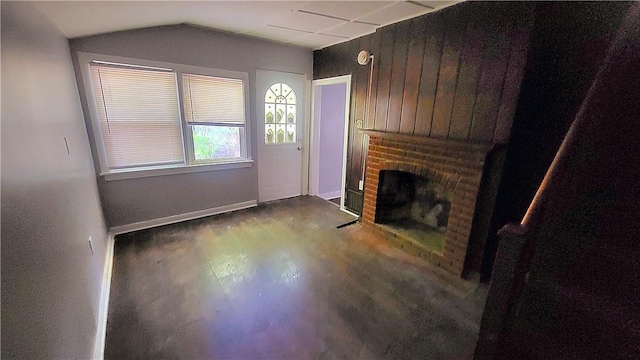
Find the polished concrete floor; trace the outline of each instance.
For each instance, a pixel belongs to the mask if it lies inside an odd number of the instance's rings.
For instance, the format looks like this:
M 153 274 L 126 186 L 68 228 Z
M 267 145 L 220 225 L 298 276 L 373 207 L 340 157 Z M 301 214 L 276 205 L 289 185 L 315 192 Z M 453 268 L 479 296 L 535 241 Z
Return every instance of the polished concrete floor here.
M 260 205 L 255 208 L 118 236 L 116 243 L 105 352 L 105 359 L 457 359 L 471 359 L 474 348 L 486 290 L 482 287 L 450 278 L 387 245 L 382 239 L 355 224 L 339 229 L 335 227 L 352 219 L 329 202 L 313 197 L 300 197 Z

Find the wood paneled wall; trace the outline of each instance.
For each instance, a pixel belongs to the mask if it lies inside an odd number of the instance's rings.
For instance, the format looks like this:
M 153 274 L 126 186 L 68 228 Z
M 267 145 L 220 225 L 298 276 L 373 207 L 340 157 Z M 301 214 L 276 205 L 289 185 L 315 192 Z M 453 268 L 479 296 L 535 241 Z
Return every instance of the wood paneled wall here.
M 314 80 L 352 73 L 352 84 L 347 175 L 347 203 L 352 210 L 359 212 L 358 183 L 362 178 L 362 164 L 365 145 L 362 134 L 357 131 L 357 123 L 364 128 L 397 133 L 480 142 L 506 143 L 509 138 L 528 49 L 529 35 L 533 21 L 535 5 L 527 3 L 465 2 L 437 12 L 381 28 L 372 34 L 314 52 Z M 369 66 L 359 66 L 356 60 L 358 52 L 364 49 L 374 54 L 370 99 L 367 104 Z

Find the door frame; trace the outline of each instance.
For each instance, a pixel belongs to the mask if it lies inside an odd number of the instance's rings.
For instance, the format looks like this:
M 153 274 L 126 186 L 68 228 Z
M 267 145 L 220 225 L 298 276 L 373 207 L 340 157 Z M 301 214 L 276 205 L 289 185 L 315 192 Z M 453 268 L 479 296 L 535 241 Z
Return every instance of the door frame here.
M 316 121 L 316 115 L 320 113 L 320 109 L 315 109 L 316 97 L 320 96 L 317 92 L 316 87 L 321 86 L 339 84 L 346 84 L 345 99 L 343 145 L 342 165 L 341 182 L 340 209 L 349 213 L 351 213 L 345 209 L 344 204 L 346 189 L 346 171 L 348 148 L 347 149 L 348 142 L 349 118 L 350 114 L 351 88 L 352 74 L 316 80 L 311 80 L 311 115 L 309 118 L 310 132 L 310 142 L 309 140 L 310 147 L 308 181 L 309 185 L 308 192 L 311 195 L 319 195 L 319 161 L 320 157 L 319 148 L 319 136 L 316 129 L 319 125 Z

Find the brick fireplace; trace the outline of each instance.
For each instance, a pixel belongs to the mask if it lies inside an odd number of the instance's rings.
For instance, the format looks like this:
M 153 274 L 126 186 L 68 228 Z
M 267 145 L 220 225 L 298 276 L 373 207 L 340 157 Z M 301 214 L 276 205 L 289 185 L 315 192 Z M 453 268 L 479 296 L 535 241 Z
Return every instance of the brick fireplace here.
M 478 194 L 486 156 L 492 144 L 481 144 L 372 131 L 363 131 L 370 137 L 366 166 L 362 223 L 375 232 L 381 233 L 395 246 L 406 252 L 438 266 L 459 277 L 463 276 Z M 425 190 L 403 190 L 407 187 L 401 183 L 425 183 L 438 189 L 439 193 L 446 193 L 447 201 L 434 200 L 434 196 L 427 196 L 431 201 L 426 200 L 426 209 L 421 209 L 418 200 L 413 199 L 414 203 L 406 205 L 406 212 L 414 213 L 419 212 L 426 218 L 434 214 L 426 214 L 435 207 L 434 203 L 445 204 L 436 209 L 437 216 L 446 208 L 447 220 L 438 219 L 440 226 L 422 226 L 419 216 L 403 222 L 409 224 L 406 230 L 381 220 L 392 210 L 388 207 L 400 207 L 388 199 L 394 196 L 389 194 L 391 185 L 383 185 L 384 178 L 391 178 L 393 183 L 400 183 L 403 193 L 394 197 L 403 199 L 411 195 L 420 198 L 425 198 Z M 416 235 L 416 228 L 423 228 L 435 234 L 426 236 Z M 436 245 L 425 242 L 421 237 L 433 238 L 438 236 Z M 421 222 L 429 225 L 429 220 Z

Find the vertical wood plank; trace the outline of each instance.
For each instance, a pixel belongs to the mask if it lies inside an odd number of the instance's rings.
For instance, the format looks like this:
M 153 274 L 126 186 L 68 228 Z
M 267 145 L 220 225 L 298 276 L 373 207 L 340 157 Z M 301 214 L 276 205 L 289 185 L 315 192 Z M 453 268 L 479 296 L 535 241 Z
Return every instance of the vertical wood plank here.
M 352 75 L 352 82 L 357 83 L 357 91 L 355 111 L 355 120 L 362 120 L 362 127 L 366 129 L 365 122 L 365 117 L 366 97 L 368 89 L 369 73 L 369 65 L 363 66 L 358 64 L 354 66 L 354 71 Z M 370 45 L 370 34 L 352 42 L 357 44 L 358 48 L 355 53 L 356 58 L 359 52 L 364 49 L 369 49 Z M 354 57 L 354 62 L 357 62 Z
M 330 56 L 330 50 L 327 48 L 320 50 L 314 52 L 314 79 L 329 77 L 332 72 L 332 60 L 333 60 Z M 316 57 L 316 53 L 319 55 L 317 60 Z M 318 69 L 315 67 L 318 66 Z
M 509 53 L 504 49 L 509 49 L 510 41 L 508 35 L 510 33 L 511 23 L 508 18 L 506 9 L 497 9 L 495 18 L 487 24 L 487 36 L 482 68 L 482 73 L 479 84 L 469 137 L 470 140 L 487 142 L 492 140 L 500 104 L 503 83 L 509 57 Z
M 435 137 L 446 137 L 448 134 L 456 89 L 460 58 L 463 46 L 466 27 L 466 22 L 461 11 L 454 11 L 448 14 L 448 18 L 445 24 L 445 38 L 437 88 L 432 125 L 431 127 L 430 136 Z
M 325 49 L 331 62 L 330 69 L 329 71 L 331 75 L 329 77 L 345 75 L 350 73 L 350 69 L 348 59 L 349 50 L 350 42 L 344 42 L 330 47 Z
M 349 147 L 348 157 L 350 160 L 350 167 L 348 172 L 352 175 L 348 179 L 348 187 L 357 191 L 360 177 L 362 162 L 362 135 L 358 129 L 357 123 L 359 119 L 357 117 L 358 95 L 361 90 L 362 92 L 360 79 L 362 76 L 361 67 L 357 62 L 357 55 L 360 50 L 360 44 L 358 40 L 348 42 L 348 51 L 344 57 L 351 60 L 346 62 L 352 76 L 350 110 L 349 141 L 348 139 Z
M 326 56 L 326 49 L 316 50 L 313 53 L 313 79 L 319 79 L 324 78 L 327 72 L 328 74 L 329 62 Z
M 381 31 L 380 56 L 378 78 L 374 130 L 386 131 L 387 113 L 389 98 L 391 71 L 393 57 L 393 53 L 395 30 L 395 26 L 388 26 L 377 31 Z
M 513 120 L 515 113 L 526 62 L 528 54 L 530 34 L 533 22 L 533 12 L 526 6 L 523 7 L 517 7 L 522 11 L 513 18 L 517 19 L 512 32 L 512 37 L 510 57 L 508 61 L 508 66 L 503 87 L 501 101 L 495 128 L 493 142 L 507 142 L 510 136 Z
M 402 110 L 400 120 L 400 133 L 413 134 L 416 120 L 416 113 L 419 89 L 421 77 L 422 64 L 424 55 L 425 33 L 425 29 L 426 25 L 424 19 L 418 18 L 412 21 L 411 26 L 411 30 L 409 36 L 410 40 L 408 50 L 406 71 L 402 104 Z
M 378 85 L 378 78 L 380 58 L 380 52 L 381 32 L 378 31 L 371 35 L 370 44 L 370 53 L 374 56 L 372 60 L 373 62 L 373 70 L 370 87 L 371 91 L 369 97 L 369 101 L 367 111 L 368 111 L 365 128 L 370 129 L 374 128 L 376 109 L 376 97 Z
M 469 135 L 478 85 L 479 76 L 481 72 L 482 60 L 482 55 L 484 43 L 484 30 L 482 26 L 486 20 L 481 11 L 467 26 L 467 30 L 465 36 L 465 44 L 460 59 L 459 71 L 450 124 L 448 138 L 462 140 L 466 140 Z M 484 9 L 492 5 L 487 4 Z
M 434 107 L 442 54 L 442 50 L 444 41 L 444 28 L 441 14 L 437 13 L 434 16 L 423 19 L 426 27 L 425 32 L 424 57 L 423 57 L 415 124 L 414 134 L 419 135 L 429 135 L 431 128 Z
M 366 120 L 367 95 L 369 88 L 370 63 L 364 66 L 360 65 L 356 62 L 358 69 L 358 84 L 358 109 L 357 113 L 358 119 L 362 119 L 361 128 L 367 128 Z M 365 178 L 364 173 L 366 165 L 366 156 L 368 149 L 368 137 L 359 132 L 360 156 L 360 168 L 361 174 L 359 178 L 361 181 Z M 371 35 L 368 36 L 362 37 L 360 43 L 358 52 L 364 49 L 370 49 L 370 43 Z M 364 191 L 357 190 L 362 194 L 362 199 L 364 199 Z M 363 213 L 361 207 L 358 209 L 359 213 Z M 357 183 L 355 189 L 359 189 Z
M 395 44 L 393 54 L 393 58 L 389 97 L 389 104 L 387 124 L 387 131 L 392 132 L 399 132 L 400 128 L 400 121 L 403 102 L 404 82 L 406 74 L 407 55 L 409 40 L 409 35 L 411 31 L 411 21 L 406 21 L 397 24 L 396 29 Z
M 353 58 L 352 65 L 352 92 L 354 95 L 352 98 L 352 118 L 351 135 L 352 140 L 351 151 L 351 173 L 354 175 L 350 178 L 349 185 L 352 190 L 358 190 L 358 183 L 362 178 L 364 162 L 364 149 L 365 147 L 363 134 L 358 130 L 364 126 L 364 110 L 368 85 L 369 66 L 362 66 L 357 63 L 357 55 L 361 50 L 369 47 L 368 38 L 364 37 L 357 40 L 351 41 L 350 52 Z

